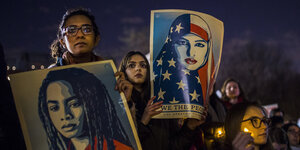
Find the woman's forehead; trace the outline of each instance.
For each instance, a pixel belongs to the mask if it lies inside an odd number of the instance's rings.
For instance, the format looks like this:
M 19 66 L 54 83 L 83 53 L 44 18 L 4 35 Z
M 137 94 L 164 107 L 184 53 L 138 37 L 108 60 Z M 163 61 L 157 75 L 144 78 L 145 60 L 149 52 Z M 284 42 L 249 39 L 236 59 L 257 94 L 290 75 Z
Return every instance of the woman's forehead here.
M 82 26 L 84 24 L 88 24 L 92 25 L 92 23 L 90 19 L 86 16 L 82 15 L 73 15 L 75 16 L 70 16 L 72 17 L 68 18 L 65 24 L 65 26 L 75 25 L 78 26 Z
M 262 109 L 255 106 L 252 106 L 248 107 L 245 113 L 243 121 L 244 120 L 255 116 L 256 117 L 262 118 L 265 117 L 265 116 L 262 110 L 260 110 Z
M 142 62 L 146 61 L 143 57 L 138 54 L 134 54 L 136 55 L 131 56 L 128 62 L 128 63 L 133 62 Z

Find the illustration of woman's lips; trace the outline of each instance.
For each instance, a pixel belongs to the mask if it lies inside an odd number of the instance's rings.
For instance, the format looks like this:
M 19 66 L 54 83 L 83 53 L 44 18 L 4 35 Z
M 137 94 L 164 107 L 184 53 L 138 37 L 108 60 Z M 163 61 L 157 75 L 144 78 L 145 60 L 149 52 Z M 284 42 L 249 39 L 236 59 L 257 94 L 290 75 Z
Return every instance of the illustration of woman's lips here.
M 194 59 L 192 58 L 186 58 L 185 60 L 187 64 L 192 65 L 198 62 Z
M 75 130 L 77 126 L 75 125 L 77 124 L 65 124 L 67 125 L 63 125 L 62 128 L 64 131 L 69 132 Z

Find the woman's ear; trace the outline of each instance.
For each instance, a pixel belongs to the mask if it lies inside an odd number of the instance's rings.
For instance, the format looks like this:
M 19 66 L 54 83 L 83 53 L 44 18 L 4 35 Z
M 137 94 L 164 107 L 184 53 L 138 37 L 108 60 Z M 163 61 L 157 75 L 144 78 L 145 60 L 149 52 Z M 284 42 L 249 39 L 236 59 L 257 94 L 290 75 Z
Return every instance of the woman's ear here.
M 100 40 L 100 35 L 97 35 L 95 39 L 95 46 L 97 46 L 99 44 Z
M 66 47 L 65 43 L 63 39 L 60 39 L 59 41 L 63 48 L 67 48 Z

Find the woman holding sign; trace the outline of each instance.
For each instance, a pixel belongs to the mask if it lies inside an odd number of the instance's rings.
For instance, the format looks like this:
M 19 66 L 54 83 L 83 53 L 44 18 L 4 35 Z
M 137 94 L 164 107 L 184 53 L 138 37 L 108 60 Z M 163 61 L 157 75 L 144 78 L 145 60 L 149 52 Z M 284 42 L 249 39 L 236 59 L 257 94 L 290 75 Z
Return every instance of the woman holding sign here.
M 204 115 L 201 121 L 190 119 L 180 128 L 176 119 L 150 119 L 154 116 L 162 112 L 158 109 L 162 106 L 162 102 L 153 103 L 154 97 L 150 98 L 150 72 L 149 64 L 146 58 L 142 53 L 138 52 L 131 51 L 124 57 L 118 70 L 124 75 L 126 80 L 130 82 L 133 86 L 132 96 L 130 100 L 128 100 L 128 104 L 131 110 L 134 109 L 133 117 L 136 121 L 139 136 L 143 149 L 147 150 L 154 149 L 158 150 L 177 149 L 189 149 L 194 139 L 195 135 L 194 129 L 205 121 L 205 117 Z

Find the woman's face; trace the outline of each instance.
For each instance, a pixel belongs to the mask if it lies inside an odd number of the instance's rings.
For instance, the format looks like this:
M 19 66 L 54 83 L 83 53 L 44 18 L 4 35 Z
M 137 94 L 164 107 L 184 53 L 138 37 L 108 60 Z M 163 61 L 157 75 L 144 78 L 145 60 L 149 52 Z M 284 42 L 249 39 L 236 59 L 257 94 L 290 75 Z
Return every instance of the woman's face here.
M 208 50 L 208 45 L 207 41 L 206 41 L 199 36 L 191 33 L 189 33 L 185 35 L 177 41 L 175 43 L 175 49 L 179 57 L 180 61 L 185 67 L 186 68 L 190 70 L 195 70 L 202 66 L 206 63 L 206 57 Z
M 90 53 L 98 43 L 99 39 L 99 35 L 95 40 L 95 33 L 94 33 L 91 20 L 87 17 L 83 15 L 77 15 L 70 17 L 66 22 L 64 28 L 68 29 L 64 32 L 65 34 L 62 41 L 61 39 L 61 42 L 68 50 L 70 52 L 74 55 L 77 56 L 81 54 L 88 53 Z M 73 32 L 74 30 L 74 34 L 68 34 L 68 30 Z M 83 30 L 87 33 L 83 33 L 82 31 Z M 77 29 L 78 31 L 76 32 L 75 32 Z M 82 28 L 80 29 L 77 28 Z
M 240 95 L 240 91 L 239 87 L 237 83 L 233 81 L 229 82 L 226 84 L 225 91 L 227 97 L 232 98 L 236 98 Z
M 299 127 L 292 125 L 294 126 L 290 126 L 288 129 L 287 133 L 290 144 L 293 146 L 299 145 L 299 140 L 300 132 Z
M 126 65 L 126 74 L 128 78 L 129 81 L 135 85 L 141 85 L 145 82 L 147 74 L 147 63 L 145 59 L 141 56 L 137 54 L 136 54 L 132 56 L 131 57 Z
M 83 106 L 81 102 L 76 96 L 71 86 L 68 82 L 64 81 L 60 80 L 62 81 L 57 81 L 50 84 L 49 85 L 47 89 L 47 102 L 48 110 L 50 117 L 51 120 L 54 126 L 64 137 L 69 138 L 73 138 L 82 135 L 83 131 L 84 117 Z
M 245 131 L 245 128 L 247 128 L 249 133 L 251 133 L 252 138 L 253 136 L 254 141 L 253 141 L 255 145 L 261 145 L 266 144 L 267 140 L 267 135 L 268 137 L 267 130 L 267 125 L 263 122 L 262 121 L 261 124 L 259 128 L 255 128 L 253 125 L 253 123 L 258 124 L 261 123 L 256 119 L 255 119 L 256 121 L 252 123 L 251 121 L 251 120 L 241 122 L 241 131 Z M 263 112 L 260 108 L 253 106 L 249 106 L 251 107 L 248 107 L 244 116 L 243 119 L 244 120 L 251 119 L 249 118 L 256 117 L 262 119 L 266 116 L 264 114 Z

